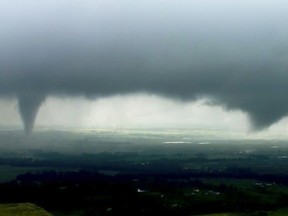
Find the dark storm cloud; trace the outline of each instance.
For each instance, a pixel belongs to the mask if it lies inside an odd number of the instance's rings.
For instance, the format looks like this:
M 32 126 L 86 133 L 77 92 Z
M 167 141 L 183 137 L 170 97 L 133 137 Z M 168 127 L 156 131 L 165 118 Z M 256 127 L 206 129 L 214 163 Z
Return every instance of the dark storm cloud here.
M 137 1 L 128 0 L 118 1 L 114 0 L 98 1 L 38 1 L 34 0 L 22 1 L 13 0 L 0 3 L 1 28 L 0 41 L 0 95 L 5 96 L 15 96 L 19 98 L 19 109 L 28 133 L 32 128 L 36 113 L 41 103 L 47 95 L 84 95 L 92 97 L 139 92 L 149 92 L 181 100 L 195 100 L 202 97 L 211 98 L 211 103 L 220 105 L 230 109 L 240 109 L 248 113 L 256 129 L 267 127 L 286 115 L 288 111 L 286 96 L 288 89 L 288 47 L 287 42 L 288 28 L 285 23 L 288 17 L 286 12 L 288 5 L 285 1 L 248 1 L 234 2 L 226 0 L 164 1 L 157 0 Z

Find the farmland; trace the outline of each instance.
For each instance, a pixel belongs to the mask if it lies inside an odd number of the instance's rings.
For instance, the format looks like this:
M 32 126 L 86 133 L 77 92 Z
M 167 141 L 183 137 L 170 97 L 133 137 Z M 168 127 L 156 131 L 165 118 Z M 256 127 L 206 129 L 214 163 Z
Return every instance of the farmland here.
M 40 130 L 32 137 L 24 140 L 17 131 L 9 132 L 3 132 L 0 156 L 0 191 L 5 195 L 0 198 L 0 203 L 34 203 L 44 208 L 56 216 L 69 215 L 73 216 L 96 215 L 147 215 L 153 213 L 171 215 L 207 215 L 212 216 L 233 215 L 286 215 L 287 211 L 288 191 L 288 171 L 286 165 L 288 161 L 288 145 L 285 140 L 249 139 L 237 138 L 233 135 L 228 139 L 221 139 L 223 133 L 218 131 L 206 131 L 170 130 L 148 131 L 126 130 L 122 131 L 102 130 L 91 131 L 87 130 L 49 131 Z M 4 141 L 11 144 L 4 146 Z

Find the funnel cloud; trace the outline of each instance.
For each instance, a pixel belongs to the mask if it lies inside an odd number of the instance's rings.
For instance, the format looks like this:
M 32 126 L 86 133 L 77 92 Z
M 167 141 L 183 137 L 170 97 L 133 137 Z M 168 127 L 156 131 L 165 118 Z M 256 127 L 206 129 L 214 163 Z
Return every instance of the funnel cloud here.
M 205 98 L 212 104 L 219 105 L 228 109 L 242 110 L 249 116 L 254 129 L 258 130 L 268 127 L 288 114 L 288 104 L 286 96 L 288 89 L 288 28 L 286 22 L 288 18 L 287 10 L 288 4 L 285 0 L 267 1 L 256 0 L 236 2 L 228 0 L 198 0 L 192 1 L 154 0 L 140 1 L 124 0 L 120 2 L 115 0 L 98 1 L 86 0 L 40 1 L 33 0 L 25 1 L 13 0 L 0 2 L 1 26 L 0 43 L 0 97 L 18 97 L 19 109 L 27 135 L 32 131 L 37 112 L 45 98 L 50 95 L 57 96 L 77 96 L 82 95 L 92 98 L 103 97 L 115 94 L 127 94 L 143 92 L 156 94 L 173 99 L 190 101 Z
M 24 125 L 24 130 L 26 135 L 28 135 L 32 132 L 36 116 L 39 108 L 41 104 L 44 101 L 45 97 L 34 92 L 31 93 L 27 93 L 19 94 L 18 97 L 18 104 L 20 115 Z

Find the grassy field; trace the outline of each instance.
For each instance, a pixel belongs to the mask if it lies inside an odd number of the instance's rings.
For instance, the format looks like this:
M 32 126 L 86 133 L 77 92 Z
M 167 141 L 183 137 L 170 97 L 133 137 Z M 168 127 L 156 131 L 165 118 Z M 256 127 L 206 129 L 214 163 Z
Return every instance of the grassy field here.
M 276 211 L 272 212 L 270 212 L 269 211 L 268 216 L 284 216 L 288 215 L 288 209 L 286 208 L 284 209 L 280 209 Z
M 3 216 L 51 216 L 53 215 L 47 212 L 43 209 L 33 204 L 29 203 L 21 203 L 19 204 L 0 204 L 0 215 Z
M 28 172 L 32 172 L 44 170 L 44 168 L 30 167 L 20 167 L 4 166 L 0 166 L 0 183 L 4 182 L 8 182 L 14 180 L 15 180 L 18 175 L 23 174 Z
M 11 181 L 16 180 L 17 176 L 27 173 L 35 173 L 40 172 L 53 170 L 53 168 L 49 167 L 24 167 L 14 166 L 0 165 L 0 183 L 7 182 Z M 62 168 L 60 167 L 56 170 L 65 171 L 72 171 L 76 169 L 72 169 Z
M 197 215 L 200 216 L 287 216 L 288 214 L 288 210 L 286 207 L 285 209 L 281 209 L 273 211 L 262 212 L 246 213 L 223 213 L 213 214 Z

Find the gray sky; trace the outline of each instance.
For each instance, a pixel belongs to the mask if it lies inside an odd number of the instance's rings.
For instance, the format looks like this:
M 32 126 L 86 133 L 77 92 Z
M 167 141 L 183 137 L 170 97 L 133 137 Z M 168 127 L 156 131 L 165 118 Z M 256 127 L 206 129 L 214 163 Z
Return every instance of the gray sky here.
M 269 127 L 287 115 L 288 105 L 285 94 L 288 89 L 288 52 L 287 1 L 281 0 L 268 1 L 252 0 L 233 1 L 229 0 L 146 0 L 140 1 L 124 0 L 120 1 L 64 0 L 60 1 L 36 0 L 13 0 L 0 2 L 0 64 L 0 94 L 2 98 L 18 98 L 19 110 L 28 131 L 32 129 L 34 119 L 41 104 L 51 96 L 61 98 L 65 103 L 65 98 L 78 97 L 72 103 L 95 109 L 95 104 L 107 97 L 113 105 L 114 95 L 130 95 L 121 96 L 117 104 L 129 104 L 130 98 L 140 98 L 153 104 L 155 111 L 165 103 L 172 108 L 180 110 L 179 114 L 169 114 L 167 118 L 161 117 L 161 112 L 153 114 L 155 120 L 150 125 L 155 125 L 156 120 L 167 122 L 181 122 L 181 110 L 193 101 L 204 100 L 214 106 L 210 111 L 211 115 L 219 109 L 236 118 L 234 110 L 242 114 L 241 121 L 245 122 L 245 115 L 249 117 L 254 128 L 259 129 Z M 45 119 L 45 115 L 52 115 L 46 108 L 50 106 L 56 116 L 61 112 L 61 103 L 50 100 L 40 108 L 39 120 Z M 133 105 L 130 109 L 125 107 L 125 112 L 131 113 L 135 110 L 145 113 L 145 106 Z M 190 120 L 198 122 L 201 111 Z M 155 96 L 158 103 L 148 100 L 149 95 Z M 83 101 L 82 96 L 92 99 L 95 103 Z M 208 114 L 200 118 L 203 123 L 207 121 Z M 115 114 L 115 120 L 123 114 Z M 103 119 L 94 114 L 95 119 Z M 201 105 L 204 111 L 207 105 Z M 193 107 L 190 113 L 193 117 Z

